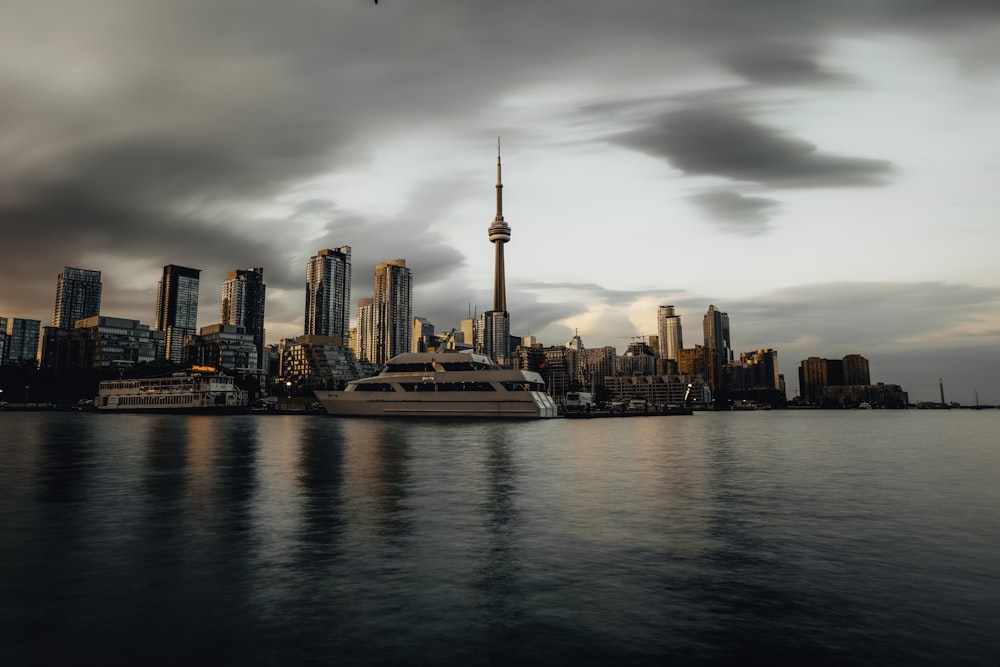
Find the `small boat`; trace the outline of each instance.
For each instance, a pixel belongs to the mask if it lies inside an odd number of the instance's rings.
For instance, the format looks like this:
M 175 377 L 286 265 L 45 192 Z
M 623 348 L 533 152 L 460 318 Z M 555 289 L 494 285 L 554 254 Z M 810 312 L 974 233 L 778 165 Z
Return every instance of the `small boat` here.
M 542 377 L 537 372 L 502 368 L 486 356 L 473 352 L 447 352 L 404 353 L 389 360 L 379 374 L 372 377 L 350 381 L 342 391 L 318 390 L 314 395 L 330 415 L 342 416 L 485 418 L 509 418 L 530 419 L 558 417 L 556 404 L 546 392 Z

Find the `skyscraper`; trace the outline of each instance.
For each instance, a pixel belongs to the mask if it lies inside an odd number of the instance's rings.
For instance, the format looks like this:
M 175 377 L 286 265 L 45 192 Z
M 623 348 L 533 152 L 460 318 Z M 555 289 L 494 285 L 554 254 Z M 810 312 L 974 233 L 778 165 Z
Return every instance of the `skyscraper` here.
M 352 340 L 357 358 L 362 361 L 371 362 L 374 356 L 374 345 L 375 337 L 373 333 L 373 318 L 374 298 L 363 298 L 358 300 L 358 311 L 357 315 L 356 340 Z
M 340 337 L 346 345 L 350 334 L 351 248 L 345 245 L 339 248 L 321 250 L 309 260 L 307 267 L 307 277 L 304 334 Z
M 495 246 L 494 295 L 492 310 L 483 313 L 481 323 L 482 336 L 477 342 L 481 347 L 482 352 L 503 365 L 508 364 L 511 359 L 509 314 L 506 309 L 505 276 L 504 267 L 504 244 L 510 240 L 510 228 L 504 220 L 502 213 L 502 190 L 500 144 L 498 137 L 498 151 L 496 197 L 496 215 L 488 230 L 489 239 Z
M 53 326 L 63 329 L 71 329 L 78 320 L 98 315 L 100 311 L 102 290 L 101 275 L 100 271 L 96 271 L 69 267 L 65 267 L 63 272 L 58 275 L 57 288 L 53 320 Z
M 661 358 L 677 361 L 678 350 L 683 349 L 682 330 L 680 316 L 675 313 L 675 306 L 659 306 L 658 311 L 658 351 Z
M 372 313 L 372 331 L 373 339 L 371 362 L 381 364 L 398 355 L 410 351 L 412 343 L 412 275 L 410 269 L 406 268 L 404 259 L 394 259 L 376 265 L 374 277 L 374 291 Z
M 732 358 L 729 321 L 728 314 L 718 310 L 711 304 L 703 320 L 704 346 L 705 347 L 709 386 L 718 398 L 725 400 L 725 376 L 723 370 L 725 366 Z
M 165 333 L 165 359 L 178 363 L 182 362 L 184 336 L 196 334 L 198 304 L 200 280 L 200 270 L 174 265 L 166 265 L 163 269 L 163 275 L 158 285 L 157 300 L 154 329 Z
M 38 350 L 40 335 L 41 321 L 18 318 L 0 318 L 3 328 L 2 335 L 4 342 L 0 363 L 9 364 L 35 363 L 38 354 Z
M 252 336 L 257 350 L 257 368 L 265 368 L 266 357 L 264 353 L 265 336 L 264 321 L 265 299 L 265 286 L 263 282 L 263 270 L 260 266 L 246 269 L 238 269 L 230 271 L 222 286 L 221 324 L 243 327 L 246 333 Z

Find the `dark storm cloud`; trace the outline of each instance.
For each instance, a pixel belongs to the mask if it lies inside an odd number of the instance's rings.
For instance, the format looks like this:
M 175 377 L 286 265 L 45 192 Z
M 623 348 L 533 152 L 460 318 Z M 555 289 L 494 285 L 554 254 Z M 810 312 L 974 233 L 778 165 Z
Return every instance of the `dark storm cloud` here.
M 754 83 L 779 85 L 788 84 L 842 84 L 850 82 L 851 78 L 845 74 L 830 70 L 819 63 L 812 48 L 805 49 L 798 45 L 770 44 L 763 44 L 729 55 L 723 59 L 728 69 Z
M 688 174 L 718 176 L 776 187 L 836 187 L 882 185 L 893 171 L 888 161 L 828 154 L 818 150 L 815 145 L 755 122 L 731 109 L 698 106 L 668 112 L 654 123 L 616 138 L 619 142 L 642 152 L 667 159 L 675 167 Z
M 780 202 L 768 198 L 748 196 L 728 190 L 714 190 L 692 195 L 689 198 L 705 210 L 724 230 L 747 236 L 756 236 L 766 233 L 769 227 L 768 223 L 775 210 L 780 207 Z
M 271 295 L 286 289 L 295 305 L 269 305 L 269 313 L 298 310 L 305 257 L 324 245 L 352 244 L 364 263 L 404 256 L 424 281 L 441 282 L 464 259 L 429 230 L 435 217 L 414 215 L 408 222 L 375 219 L 363 212 L 338 212 L 316 222 L 321 239 L 294 225 L 297 220 L 265 220 L 258 211 L 299 183 L 364 162 L 374 146 L 431 128 L 449 127 L 466 138 L 483 133 L 483 112 L 493 112 L 509 92 L 573 79 L 603 89 L 605 82 L 683 74 L 693 67 L 729 69 L 755 85 L 835 83 L 844 75 L 824 69 L 818 57 L 833 39 L 894 32 L 915 36 L 959 53 L 972 64 L 995 66 L 999 40 L 992 39 L 996 2 L 891 2 L 815 4 L 788 0 L 752 3 L 734 0 L 611 3 L 589 0 L 572 3 L 421 2 L 369 3 L 96 0 L 86 3 L 42 3 L 11 0 L 0 29 L 0 314 L 49 317 L 56 273 L 65 265 L 111 270 L 84 264 L 93 255 L 156 267 L 171 262 L 203 268 L 203 304 L 217 297 L 207 286 L 230 268 L 262 264 Z M 667 159 L 688 173 L 720 175 L 775 186 L 876 184 L 890 176 L 887 162 L 824 154 L 809 144 L 730 113 L 710 109 L 704 117 L 685 109 L 631 135 L 631 145 Z M 109 284 L 105 300 L 123 308 L 144 296 L 117 297 Z

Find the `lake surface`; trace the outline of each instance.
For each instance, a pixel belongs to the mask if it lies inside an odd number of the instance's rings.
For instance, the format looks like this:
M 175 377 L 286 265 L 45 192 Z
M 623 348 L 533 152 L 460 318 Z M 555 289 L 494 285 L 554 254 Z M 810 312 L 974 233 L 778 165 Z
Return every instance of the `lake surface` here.
M 784 411 L 622 419 L 463 423 L 382 421 L 308 416 L 134 416 L 69 413 L 0 413 L 0 664 L 175 664 L 197 658 L 229 664 L 653 664 L 723 664 L 754 659 L 803 664 L 1000 664 L 1000 413 L 995 411 Z

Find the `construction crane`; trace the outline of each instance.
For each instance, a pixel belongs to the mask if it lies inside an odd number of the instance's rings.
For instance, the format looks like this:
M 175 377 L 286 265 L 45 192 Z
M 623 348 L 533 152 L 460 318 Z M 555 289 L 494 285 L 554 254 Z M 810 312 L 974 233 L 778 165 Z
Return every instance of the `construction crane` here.
M 440 339 L 433 349 L 429 349 L 428 351 L 436 352 L 439 350 L 444 351 L 448 349 L 448 344 L 454 336 L 456 329 L 453 327 L 444 337 Z

